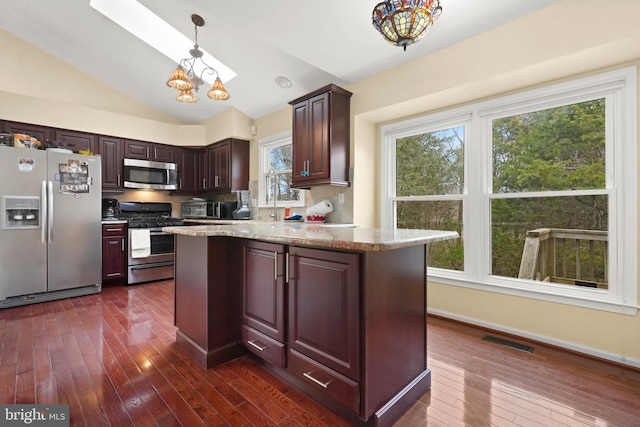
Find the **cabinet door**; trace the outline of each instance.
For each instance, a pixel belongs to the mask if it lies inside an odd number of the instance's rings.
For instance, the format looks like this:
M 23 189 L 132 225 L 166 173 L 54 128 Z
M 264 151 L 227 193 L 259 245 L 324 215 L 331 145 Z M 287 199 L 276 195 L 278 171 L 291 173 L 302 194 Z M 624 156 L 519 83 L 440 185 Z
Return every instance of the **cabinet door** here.
M 27 134 L 38 139 L 43 145 L 46 148 L 45 142 L 51 139 L 52 133 L 51 129 L 47 127 L 35 125 L 12 122 L 7 121 L 3 123 L 3 132 L 8 133 L 18 133 Z
M 308 177 L 310 181 L 329 178 L 329 162 L 330 158 L 329 135 L 330 122 L 329 121 L 329 93 L 324 93 L 314 97 L 309 100 L 309 115 L 308 113 L 309 125 L 308 161 L 307 166 Z
M 94 153 L 97 151 L 96 135 L 78 132 L 62 130 L 57 130 L 55 133 L 55 140 L 58 141 L 64 142 L 64 148 L 71 150 L 77 154 L 80 150 L 88 150 Z
M 309 102 L 306 100 L 293 105 L 293 113 L 292 156 L 292 178 L 294 183 L 302 183 L 309 179 L 306 175 L 307 161 L 309 157 L 308 151 L 309 143 L 309 130 L 307 125 L 308 121 Z
M 359 258 L 358 254 L 294 247 L 289 247 L 290 256 L 288 314 L 288 342 L 290 348 L 356 381 L 359 381 Z
M 152 150 L 151 160 L 155 161 L 172 163 L 176 163 L 178 159 L 178 150 L 176 147 L 160 144 L 152 144 Z
M 198 151 L 194 149 L 185 148 L 178 150 L 178 169 L 179 185 L 177 193 L 195 193 L 198 189 Z
M 151 160 L 151 143 L 141 141 L 125 140 L 124 147 L 124 158 L 147 160 Z
M 207 165 L 207 170 L 205 184 L 205 190 L 215 190 L 217 181 L 216 174 L 216 155 L 217 151 L 215 146 L 209 146 L 206 150 L 205 161 Z
M 293 106 L 293 176 L 294 184 L 310 184 L 315 181 L 328 179 L 330 175 L 329 162 L 330 157 L 329 134 L 329 93 L 322 93 Z
M 102 274 L 103 280 L 121 279 L 127 277 L 127 259 L 125 235 L 125 224 L 114 224 L 112 225 L 102 225 Z
M 122 140 L 115 138 L 101 136 L 99 139 L 99 153 L 101 154 L 102 168 L 102 192 L 123 192 L 122 181 L 122 173 L 123 159 Z
M 231 146 L 229 142 L 216 144 L 215 153 L 216 184 L 215 187 L 216 191 L 223 192 L 229 192 L 231 188 L 231 170 L 230 166 L 231 158 Z
M 208 148 L 198 150 L 197 158 L 198 163 L 197 182 L 197 188 L 198 192 L 202 192 L 208 190 L 208 185 L 209 175 L 208 177 L 209 169 L 209 152 Z
M 284 310 L 284 247 L 280 245 L 251 241 L 247 241 L 243 248 L 244 273 L 243 282 L 243 306 L 242 317 L 243 323 L 260 332 L 282 343 L 285 343 Z

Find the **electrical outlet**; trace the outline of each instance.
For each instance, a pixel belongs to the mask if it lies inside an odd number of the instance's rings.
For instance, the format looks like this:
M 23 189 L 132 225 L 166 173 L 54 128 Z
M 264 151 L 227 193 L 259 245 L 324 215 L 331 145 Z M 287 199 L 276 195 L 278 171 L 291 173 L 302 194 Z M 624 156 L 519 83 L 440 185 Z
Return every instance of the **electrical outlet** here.
M 338 196 L 338 203 L 339 205 L 343 205 L 344 203 L 344 193 L 339 193 Z

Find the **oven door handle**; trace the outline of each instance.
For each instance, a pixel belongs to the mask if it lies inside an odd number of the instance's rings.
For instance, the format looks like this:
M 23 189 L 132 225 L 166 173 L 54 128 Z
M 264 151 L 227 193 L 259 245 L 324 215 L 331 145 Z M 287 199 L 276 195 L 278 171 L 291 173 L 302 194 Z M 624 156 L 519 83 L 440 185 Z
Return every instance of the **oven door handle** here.
M 174 262 L 170 261 L 171 262 L 166 262 L 154 263 L 144 264 L 129 266 L 129 269 L 134 270 L 140 270 L 158 267 L 169 266 L 175 265 L 174 264 Z
M 170 235 L 174 234 L 173 233 L 169 233 L 160 231 L 154 232 L 156 231 L 151 231 L 150 234 L 150 236 Z

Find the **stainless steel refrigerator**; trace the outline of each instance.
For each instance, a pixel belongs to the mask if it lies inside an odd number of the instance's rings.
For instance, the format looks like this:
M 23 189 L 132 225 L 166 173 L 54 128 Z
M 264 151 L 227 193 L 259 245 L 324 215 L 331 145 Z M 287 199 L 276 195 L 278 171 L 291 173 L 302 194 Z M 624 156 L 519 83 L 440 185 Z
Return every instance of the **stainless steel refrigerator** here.
M 0 308 L 100 292 L 101 288 L 101 157 L 49 150 L 40 150 L 0 146 Z

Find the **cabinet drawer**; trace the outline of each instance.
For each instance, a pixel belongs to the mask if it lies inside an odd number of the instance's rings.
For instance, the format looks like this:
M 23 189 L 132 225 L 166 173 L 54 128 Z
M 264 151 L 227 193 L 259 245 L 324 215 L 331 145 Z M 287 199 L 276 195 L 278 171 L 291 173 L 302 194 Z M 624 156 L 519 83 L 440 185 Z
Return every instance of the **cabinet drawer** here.
M 283 344 L 243 324 L 242 327 L 242 341 L 244 345 L 248 350 L 274 365 L 284 368 L 286 367 L 286 363 L 285 348 Z
M 294 350 L 289 349 L 289 361 L 288 371 L 316 389 L 322 392 L 340 404 L 354 412 L 359 414 L 359 398 L 360 392 L 358 383 L 342 375 Z
M 114 236 L 124 236 L 125 232 L 126 224 L 103 224 L 102 227 L 102 233 L 103 237 Z

